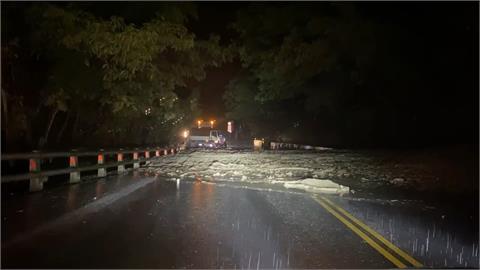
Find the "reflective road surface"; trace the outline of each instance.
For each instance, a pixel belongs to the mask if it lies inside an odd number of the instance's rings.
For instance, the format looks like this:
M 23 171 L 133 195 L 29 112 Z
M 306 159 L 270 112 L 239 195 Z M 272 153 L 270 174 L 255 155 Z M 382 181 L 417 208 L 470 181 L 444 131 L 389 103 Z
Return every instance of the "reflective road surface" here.
M 122 176 L 111 176 L 104 179 L 56 187 L 32 194 L 2 196 L 2 268 L 254 268 L 332 268 L 461 267 L 478 268 L 478 219 L 460 211 L 451 213 L 432 207 L 426 207 L 414 202 L 397 202 L 313 194 L 292 190 L 181 180 L 173 181 L 139 172 L 131 172 Z

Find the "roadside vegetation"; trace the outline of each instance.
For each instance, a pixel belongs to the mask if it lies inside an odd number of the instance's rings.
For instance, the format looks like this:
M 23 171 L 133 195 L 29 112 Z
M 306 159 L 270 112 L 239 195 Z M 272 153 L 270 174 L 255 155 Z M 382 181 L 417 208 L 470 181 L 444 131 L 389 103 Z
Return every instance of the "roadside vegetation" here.
M 226 25 L 234 38 L 226 40 L 213 33 L 209 38 L 201 39 L 189 28 L 202 22 L 195 3 L 153 3 L 149 5 L 119 5 L 113 9 L 98 3 L 12 3 L 2 4 L 2 144 L 7 151 L 95 146 L 134 146 L 169 143 L 180 134 L 180 128 L 189 127 L 200 114 L 199 90 L 190 83 L 203 80 L 210 68 L 220 68 L 227 62 L 241 64 L 241 71 L 231 79 L 224 94 L 226 117 L 249 131 L 248 137 L 261 137 L 272 140 L 340 147 L 409 147 L 451 144 L 475 144 L 478 138 L 478 121 L 475 103 L 478 99 L 478 53 L 476 43 L 465 40 L 478 31 L 473 10 L 467 5 L 438 5 L 432 21 L 417 23 L 423 12 L 431 12 L 424 6 L 419 6 L 406 23 L 401 14 L 405 7 L 400 3 L 380 14 L 359 5 L 339 3 L 321 3 L 296 5 L 255 3 L 242 5 Z

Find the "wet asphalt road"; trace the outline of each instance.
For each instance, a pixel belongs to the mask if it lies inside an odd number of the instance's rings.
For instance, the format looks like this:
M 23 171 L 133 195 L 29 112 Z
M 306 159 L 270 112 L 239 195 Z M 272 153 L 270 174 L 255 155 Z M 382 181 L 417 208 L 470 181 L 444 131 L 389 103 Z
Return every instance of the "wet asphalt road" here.
M 262 189 L 245 186 L 221 185 L 198 181 L 171 181 L 137 172 L 131 172 L 126 175 L 53 188 L 39 193 L 7 196 L 2 197 L 2 268 L 291 268 L 394 268 L 393 264 L 320 205 L 309 193 Z M 428 267 L 478 267 L 478 222 L 467 215 L 452 216 L 438 209 L 423 208 L 416 205 L 383 203 L 378 201 L 322 195 L 330 199 Z

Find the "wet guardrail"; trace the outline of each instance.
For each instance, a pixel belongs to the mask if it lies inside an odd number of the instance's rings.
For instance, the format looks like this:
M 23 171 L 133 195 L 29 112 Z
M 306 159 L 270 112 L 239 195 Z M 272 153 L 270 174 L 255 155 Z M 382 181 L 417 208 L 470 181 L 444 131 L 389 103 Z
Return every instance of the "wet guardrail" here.
M 178 153 L 181 149 L 178 147 L 158 148 L 159 147 L 128 150 L 121 149 L 112 151 L 104 151 L 101 149 L 98 151 L 84 151 L 82 152 L 73 150 L 69 152 L 44 152 L 34 151 L 30 153 L 20 153 L 2 154 L 1 161 L 28 160 L 28 173 L 24 173 L 9 175 L 1 175 L 1 184 L 19 181 L 30 181 L 29 191 L 39 191 L 43 189 L 43 183 L 47 182 L 49 176 L 69 174 L 69 183 L 78 183 L 80 180 L 80 172 L 97 170 L 97 177 L 105 177 L 107 174 L 107 168 L 117 167 L 117 172 L 125 172 L 125 165 L 129 165 L 133 164 L 133 168 L 139 168 L 142 162 L 146 163 L 166 155 Z M 41 170 L 42 161 L 53 158 L 65 158 L 69 166 L 66 168 L 47 170 Z M 79 166 L 79 158 L 97 156 L 97 164 L 84 166 Z M 105 155 L 112 155 L 117 158 L 112 162 L 105 162 Z M 131 155 L 131 159 L 125 161 L 126 155 Z

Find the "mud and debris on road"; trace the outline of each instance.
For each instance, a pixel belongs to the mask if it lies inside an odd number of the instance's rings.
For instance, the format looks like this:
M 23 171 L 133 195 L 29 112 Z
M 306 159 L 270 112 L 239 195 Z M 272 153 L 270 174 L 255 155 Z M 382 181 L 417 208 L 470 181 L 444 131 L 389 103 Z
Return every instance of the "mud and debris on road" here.
M 424 152 L 418 153 L 395 153 L 384 151 L 358 151 L 336 150 L 314 151 L 271 151 L 255 152 L 247 150 L 199 150 L 195 151 L 184 151 L 173 157 L 167 157 L 154 162 L 148 166 L 144 170 L 175 179 L 190 179 L 199 177 L 205 181 L 274 184 L 314 192 L 321 192 L 324 185 L 332 187 L 331 182 L 338 184 L 336 192 L 340 194 L 351 193 L 373 192 L 377 196 L 381 196 L 385 193 L 393 193 L 397 195 L 401 192 L 411 195 L 415 193 L 421 197 L 426 193 L 431 194 L 445 194 L 453 196 L 460 193 L 464 199 L 469 194 L 478 194 L 478 182 L 474 176 L 475 160 L 473 156 L 467 160 L 458 160 L 455 155 L 450 152 L 429 154 Z

